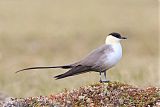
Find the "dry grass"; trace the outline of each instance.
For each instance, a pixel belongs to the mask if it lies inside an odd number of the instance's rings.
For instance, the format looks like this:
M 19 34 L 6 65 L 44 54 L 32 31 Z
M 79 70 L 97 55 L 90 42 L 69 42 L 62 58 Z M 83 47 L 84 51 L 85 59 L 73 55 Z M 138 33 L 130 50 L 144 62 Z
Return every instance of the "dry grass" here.
M 108 72 L 107 72 L 109 80 L 119 81 L 143 87 L 144 86 L 160 86 L 159 76 L 158 61 L 158 1 L 154 0 L 129 0 L 120 1 L 116 0 L 88 1 L 76 1 L 72 0 L 66 1 L 47 0 L 43 1 L 36 0 L 32 1 L 2 0 L 0 2 L 0 78 L 0 90 L 6 93 L 10 96 L 20 97 L 24 97 L 38 95 L 47 95 L 54 92 L 54 93 L 59 92 L 65 88 L 71 89 L 92 83 L 99 81 L 99 77 L 97 73 L 89 73 L 73 77 L 60 80 L 57 81 L 50 77 L 61 73 L 65 71 L 59 69 L 30 71 L 16 75 L 14 72 L 25 67 L 47 65 L 59 65 L 76 61 L 83 57 L 93 49 L 104 43 L 104 40 L 107 34 L 114 31 L 121 33 L 128 36 L 128 40 L 122 43 L 124 50 L 123 57 L 119 64 Z

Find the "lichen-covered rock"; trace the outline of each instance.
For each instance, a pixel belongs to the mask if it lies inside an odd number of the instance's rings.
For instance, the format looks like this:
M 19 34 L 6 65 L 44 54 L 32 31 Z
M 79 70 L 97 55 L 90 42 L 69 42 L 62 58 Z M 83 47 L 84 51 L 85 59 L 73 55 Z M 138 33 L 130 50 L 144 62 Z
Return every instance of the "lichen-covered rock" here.
M 33 107 L 31 106 L 38 107 L 44 106 L 53 107 L 74 107 L 81 106 L 98 107 L 102 106 L 100 107 L 108 106 L 106 107 L 124 106 L 128 107 L 129 106 L 141 107 L 146 106 L 150 107 L 151 106 L 159 107 L 160 105 L 160 88 L 153 87 L 149 87 L 145 89 L 142 89 L 134 87 L 133 86 L 117 82 L 110 82 L 108 83 L 99 83 L 87 86 L 81 87 L 79 89 L 75 89 L 70 91 L 66 90 L 63 92 L 55 95 L 45 96 L 34 97 L 26 98 L 20 98 L 22 99 L 14 98 L 10 99 L 10 101 L 5 101 L 3 104 L 4 107 L 18 107 L 16 106 L 22 107 Z

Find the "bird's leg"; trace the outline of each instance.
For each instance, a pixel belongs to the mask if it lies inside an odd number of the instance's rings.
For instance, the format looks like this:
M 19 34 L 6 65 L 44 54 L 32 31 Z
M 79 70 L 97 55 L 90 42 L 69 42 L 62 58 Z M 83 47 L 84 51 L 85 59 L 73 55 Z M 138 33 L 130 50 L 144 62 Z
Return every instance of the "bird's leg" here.
M 107 83 L 110 81 L 106 79 L 106 71 L 104 71 L 105 81 Z
M 101 77 L 102 79 L 101 74 L 101 70 L 100 72 L 100 83 L 102 83 L 102 80 Z
M 100 71 L 100 83 L 106 83 L 110 81 L 106 79 L 106 71 L 102 71 L 104 72 Z

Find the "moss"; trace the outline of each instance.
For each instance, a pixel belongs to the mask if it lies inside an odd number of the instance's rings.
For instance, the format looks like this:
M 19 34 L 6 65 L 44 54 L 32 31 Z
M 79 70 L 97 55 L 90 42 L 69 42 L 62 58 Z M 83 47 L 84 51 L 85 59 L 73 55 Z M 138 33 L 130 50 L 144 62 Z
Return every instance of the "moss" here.
M 26 98 L 17 99 L 17 98 L 12 99 L 12 101 L 5 102 L 4 105 L 14 104 L 14 105 L 33 106 L 37 107 L 44 106 L 48 107 L 55 106 L 73 106 L 77 107 L 79 106 L 83 107 L 88 106 L 119 106 L 123 107 L 130 106 L 134 106 L 138 107 L 152 105 L 152 106 L 158 104 L 157 102 L 160 102 L 160 97 L 159 92 L 160 94 L 160 88 L 153 87 L 149 87 L 145 89 L 138 88 L 130 85 L 118 82 L 111 82 L 107 83 L 99 83 L 93 84 L 86 86 L 78 88 L 80 89 L 75 89 L 68 91 L 69 90 L 64 90 L 64 91 L 58 94 L 51 95 L 47 96 L 43 96 Z

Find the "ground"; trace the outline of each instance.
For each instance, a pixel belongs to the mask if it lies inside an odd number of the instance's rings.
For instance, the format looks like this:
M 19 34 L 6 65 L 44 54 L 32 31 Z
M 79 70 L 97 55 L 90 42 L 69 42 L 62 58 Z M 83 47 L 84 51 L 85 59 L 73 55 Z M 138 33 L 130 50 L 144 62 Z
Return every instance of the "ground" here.
M 52 94 L 48 96 L 29 97 L 27 98 L 10 98 L 3 102 L 3 106 L 6 107 L 14 107 L 18 106 L 29 107 L 42 107 L 40 106 L 47 107 L 65 107 L 63 106 L 70 107 L 88 106 L 93 107 L 102 107 L 106 106 L 113 107 L 117 106 L 120 107 L 133 107 L 131 106 L 138 107 L 145 107 L 143 106 L 152 107 L 159 107 L 160 105 L 160 88 L 153 87 L 149 87 L 144 89 L 138 88 L 127 84 L 116 82 L 111 82 L 107 83 L 97 83 L 86 86 L 81 87 L 77 89 L 70 90 L 64 90 L 63 92 L 56 94 Z

